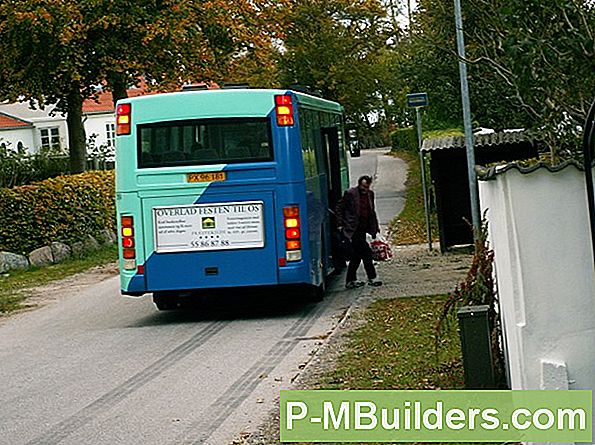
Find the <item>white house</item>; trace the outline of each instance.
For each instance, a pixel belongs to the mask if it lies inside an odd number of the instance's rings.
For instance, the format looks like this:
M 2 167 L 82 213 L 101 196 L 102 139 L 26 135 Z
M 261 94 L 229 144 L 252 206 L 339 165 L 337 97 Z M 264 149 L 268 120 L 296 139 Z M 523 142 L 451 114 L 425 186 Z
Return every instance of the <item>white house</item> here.
M 28 102 L 18 103 L 0 103 L 0 144 L 15 149 L 21 146 L 33 154 L 43 148 L 57 147 L 66 150 L 68 146 L 68 137 L 66 115 L 55 111 L 55 106 L 48 106 L 43 109 L 31 109 Z M 95 134 L 95 146 L 113 147 L 115 142 L 115 111 L 111 92 L 104 91 L 99 93 L 96 99 L 86 99 L 83 104 L 83 118 L 87 141 Z M 128 89 L 128 97 L 145 94 L 145 87 Z

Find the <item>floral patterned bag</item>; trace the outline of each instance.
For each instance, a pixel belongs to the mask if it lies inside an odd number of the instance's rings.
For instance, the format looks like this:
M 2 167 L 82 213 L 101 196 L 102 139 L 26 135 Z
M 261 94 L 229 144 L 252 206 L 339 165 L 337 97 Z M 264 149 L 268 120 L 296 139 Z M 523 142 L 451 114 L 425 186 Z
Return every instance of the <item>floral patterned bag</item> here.
M 393 254 L 389 244 L 386 240 L 381 237 L 375 239 L 370 242 L 370 246 L 372 250 L 372 256 L 373 260 L 378 261 L 389 261 L 393 258 Z

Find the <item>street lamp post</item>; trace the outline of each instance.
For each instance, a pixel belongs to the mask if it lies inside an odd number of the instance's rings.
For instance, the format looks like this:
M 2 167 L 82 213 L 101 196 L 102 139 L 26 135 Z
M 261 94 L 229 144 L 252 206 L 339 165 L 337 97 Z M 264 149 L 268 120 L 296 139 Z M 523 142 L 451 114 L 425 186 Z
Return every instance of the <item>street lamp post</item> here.
M 460 76 L 462 102 L 466 149 L 468 173 L 468 178 L 470 193 L 472 223 L 474 228 L 474 235 L 475 237 L 480 229 L 480 220 L 479 203 L 477 185 L 477 180 L 475 170 L 475 160 L 469 95 L 465 49 L 462 19 L 460 0 L 454 0 L 455 8 L 455 17 Z

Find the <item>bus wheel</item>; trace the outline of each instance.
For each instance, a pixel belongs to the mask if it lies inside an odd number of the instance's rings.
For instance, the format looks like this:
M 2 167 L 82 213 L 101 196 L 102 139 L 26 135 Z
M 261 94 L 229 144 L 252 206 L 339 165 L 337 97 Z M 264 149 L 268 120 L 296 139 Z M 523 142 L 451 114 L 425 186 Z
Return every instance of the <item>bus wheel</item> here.
M 178 309 L 180 306 L 180 300 L 178 296 L 174 294 L 170 293 L 153 293 L 153 301 L 157 309 L 161 311 Z

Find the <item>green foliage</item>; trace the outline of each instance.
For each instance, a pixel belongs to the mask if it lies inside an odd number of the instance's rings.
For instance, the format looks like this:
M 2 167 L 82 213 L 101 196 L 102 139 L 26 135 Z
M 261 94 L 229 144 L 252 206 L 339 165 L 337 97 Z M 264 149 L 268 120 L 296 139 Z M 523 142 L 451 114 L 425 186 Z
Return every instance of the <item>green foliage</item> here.
M 469 0 L 462 3 L 472 118 L 482 126 L 500 130 L 506 128 L 522 128 L 534 130 L 551 150 L 552 154 L 576 151 L 579 146 L 580 127 L 585 119 L 595 86 L 595 79 L 592 75 L 595 65 L 595 48 L 593 42 L 595 31 L 595 11 L 592 2 L 557 0 L 522 0 L 514 2 L 503 0 Z M 420 0 L 415 16 L 414 31 L 409 48 L 402 46 L 397 49 L 410 55 L 402 66 L 404 77 L 410 80 L 412 89 L 429 92 L 431 104 L 427 111 L 429 127 L 442 123 L 460 124 L 462 119 L 453 7 L 453 0 Z
M 423 131 L 423 140 L 427 139 L 440 138 L 454 136 L 464 136 L 464 132 L 462 128 L 444 128 L 446 129 L 435 130 Z
M 344 106 L 348 120 L 354 124 L 357 129 L 360 142 L 365 146 L 384 142 L 375 138 L 369 118 L 369 113 L 382 109 L 382 96 L 377 94 L 384 84 L 383 80 L 386 75 L 384 56 L 387 36 L 385 26 L 386 12 L 379 0 L 365 0 L 354 2 L 347 0 L 317 0 L 309 1 L 297 0 L 285 18 L 282 28 L 287 31 L 283 39 L 285 51 L 279 56 L 279 78 L 282 85 L 287 86 L 294 84 L 304 85 L 320 91 L 325 98 L 338 101 Z
M 269 0 L 253 0 L 194 2 L 183 0 L 156 1 L 152 0 L 111 0 L 63 1 L 18 0 L 0 3 L 0 100 L 27 101 L 39 107 L 55 104 L 57 111 L 67 113 L 70 165 L 72 173 L 85 170 L 85 139 L 82 117 L 82 100 L 96 95 L 96 85 L 101 84 L 114 91 L 116 99 L 126 96 L 126 86 L 139 82 L 140 75 L 154 88 L 171 89 L 186 81 L 203 81 L 223 76 L 226 66 L 232 58 L 262 40 L 273 37 L 262 30 L 274 28 L 272 22 L 261 20 L 262 11 L 271 7 Z
M 92 164 L 94 170 L 104 170 L 111 169 L 108 167 L 115 165 L 115 147 L 106 145 L 97 145 L 96 140 L 98 135 L 94 133 L 87 139 L 87 153 L 88 159 Z
M 426 109 L 424 127 L 434 129 L 449 127 L 457 127 L 462 125 L 462 112 L 459 68 L 454 21 L 454 5 L 452 0 L 421 0 L 415 13 L 411 38 L 399 46 L 395 51 L 402 52 L 399 77 L 408 82 L 409 92 L 428 92 L 431 105 Z M 468 64 L 468 73 L 473 119 L 483 126 L 499 129 L 523 127 L 525 123 L 517 108 L 509 99 L 514 95 L 509 86 L 484 63 Z M 475 16 L 483 14 L 483 9 L 476 10 L 466 2 L 462 2 L 466 35 L 467 57 L 472 58 L 478 43 L 469 37 L 476 27 Z
M 409 127 L 407 128 L 401 128 L 394 131 L 391 136 L 391 145 L 393 151 L 397 151 L 408 150 L 414 152 L 418 152 L 418 142 L 416 129 L 413 127 Z
M 548 138 L 550 143 L 560 148 L 576 149 L 576 126 L 583 125 L 595 88 L 595 80 L 592 75 L 595 68 L 595 48 L 593 42 L 595 27 L 595 9 L 592 2 L 557 0 L 546 0 L 542 1 L 524 0 L 513 2 L 502 0 L 470 0 L 472 10 L 482 9 L 474 18 L 479 23 L 471 37 L 479 44 L 472 55 L 509 85 L 515 102 Z
M 69 169 L 68 164 L 68 158 L 62 153 L 53 149 L 43 149 L 36 153 L 32 154 L 28 154 L 24 148 L 13 150 L 5 143 L 0 145 L 0 188 L 8 188 L 20 185 L 28 184 L 35 181 L 39 181 L 67 173 Z
M 71 244 L 83 240 L 89 235 L 96 236 L 103 229 L 115 230 L 115 208 L 114 171 L 104 172 L 91 172 L 70 176 L 62 176 L 29 185 L 21 186 L 10 189 L 0 189 L 0 250 L 10 251 L 15 253 L 26 254 L 35 249 L 55 241 Z

